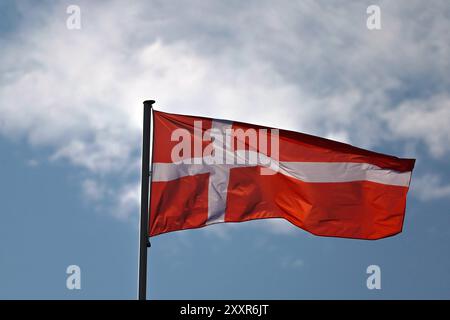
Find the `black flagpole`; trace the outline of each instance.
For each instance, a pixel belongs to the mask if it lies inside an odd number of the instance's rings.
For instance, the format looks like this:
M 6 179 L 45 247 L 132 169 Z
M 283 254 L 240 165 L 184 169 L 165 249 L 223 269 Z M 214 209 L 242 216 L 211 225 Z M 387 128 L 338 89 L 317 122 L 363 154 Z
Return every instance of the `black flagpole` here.
M 138 275 L 139 273 L 138 286 L 138 300 L 146 300 L 147 276 L 147 248 L 151 246 L 148 237 L 149 197 L 149 187 L 150 165 L 150 133 L 151 123 L 152 105 L 156 102 L 153 100 L 147 100 L 143 102 L 144 106 L 143 121 L 142 152 L 141 192 L 141 206 L 139 252 L 139 268 Z

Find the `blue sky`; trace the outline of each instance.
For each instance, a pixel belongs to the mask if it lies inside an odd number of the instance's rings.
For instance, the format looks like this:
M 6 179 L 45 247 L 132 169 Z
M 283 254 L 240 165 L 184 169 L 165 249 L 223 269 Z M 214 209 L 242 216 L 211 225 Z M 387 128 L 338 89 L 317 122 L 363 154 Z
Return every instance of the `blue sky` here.
M 450 86 L 449 67 L 450 45 L 446 37 L 450 28 L 450 8 L 446 1 L 380 1 L 382 30 L 370 31 L 366 28 L 366 7 L 373 2 L 327 1 L 230 1 L 226 2 L 138 1 L 126 5 L 120 1 L 101 2 L 3 1 L 0 5 L 0 177 L 0 298 L 113 299 L 135 299 L 137 274 L 140 153 L 142 100 L 157 99 L 156 107 L 164 111 L 232 119 L 306 132 L 343 141 L 373 150 L 417 159 L 408 201 L 404 230 L 400 235 L 377 242 L 315 237 L 282 221 L 257 221 L 172 233 L 156 237 L 149 252 L 149 298 L 235 299 L 450 298 L 450 183 L 449 156 L 450 150 Z M 67 290 L 65 269 L 72 264 L 81 266 L 82 290 Z M 382 290 L 368 290 L 366 268 L 373 263 L 382 267 Z M 66 29 L 67 5 L 80 5 L 82 29 Z

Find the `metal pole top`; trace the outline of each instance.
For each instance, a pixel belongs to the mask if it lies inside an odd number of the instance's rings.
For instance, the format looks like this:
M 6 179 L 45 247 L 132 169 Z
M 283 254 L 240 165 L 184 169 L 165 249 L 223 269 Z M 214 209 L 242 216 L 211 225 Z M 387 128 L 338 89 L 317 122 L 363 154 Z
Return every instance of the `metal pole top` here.
M 155 100 L 146 100 L 143 102 L 144 106 L 152 108 L 152 106 L 155 102 Z

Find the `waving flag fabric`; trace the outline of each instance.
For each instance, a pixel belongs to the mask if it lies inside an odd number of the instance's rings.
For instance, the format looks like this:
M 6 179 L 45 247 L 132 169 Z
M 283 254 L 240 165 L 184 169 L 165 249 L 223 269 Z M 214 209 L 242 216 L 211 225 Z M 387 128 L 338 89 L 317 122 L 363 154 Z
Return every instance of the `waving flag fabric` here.
M 151 236 L 173 231 L 203 227 L 214 223 L 241 222 L 256 219 L 283 218 L 314 235 L 366 239 L 378 239 L 394 235 L 401 232 L 404 220 L 407 194 L 415 161 L 373 152 L 330 140 L 296 132 L 263 127 L 251 124 L 199 117 L 172 114 L 153 111 L 153 143 L 149 230 Z

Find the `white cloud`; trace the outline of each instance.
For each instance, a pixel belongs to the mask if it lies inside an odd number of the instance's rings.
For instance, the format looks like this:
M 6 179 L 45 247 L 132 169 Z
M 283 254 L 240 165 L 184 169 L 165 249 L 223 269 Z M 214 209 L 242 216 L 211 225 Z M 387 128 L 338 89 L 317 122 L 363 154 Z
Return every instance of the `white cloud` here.
M 30 159 L 26 161 L 26 165 L 30 167 L 37 167 L 39 165 L 39 161 L 35 159 Z
M 65 26 L 66 4 L 39 7 L 31 3 L 18 5 L 26 17 L 13 36 L 3 43 L 0 70 L 0 134 L 24 138 L 32 145 L 52 147 L 52 161 L 65 161 L 87 170 L 91 182 L 83 186 L 88 196 L 95 193 L 89 184 L 95 182 L 97 190 L 108 190 L 110 198 L 117 198 L 118 217 L 126 217 L 137 210 L 139 195 L 138 186 L 142 100 L 156 98 L 157 105 L 168 111 L 234 119 L 303 131 L 353 143 L 365 147 L 376 147 L 387 141 L 406 141 L 410 144 L 424 143 L 435 157 L 442 158 L 450 152 L 450 134 L 444 120 L 449 116 L 450 79 L 448 75 L 450 43 L 442 40 L 450 26 L 447 17 L 450 11 L 447 1 L 434 1 L 432 5 L 421 1 L 382 1 L 382 31 L 366 30 L 366 4 L 342 1 L 333 3 L 308 0 L 299 3 L 260 1 L 233 4 L 220 2 L 134 2 L 126 5 L 121 1 L 110 1 L 107 5 L 89 1 L 79 1 L 82 12 L 82 30 L 68 31 Z M 116 189 L 104 186 L 107 176 L 118 176 L 123 183 Z M 285 230 L 277 225 L 272 230 Z
M 304 265 L 305 264 L 303 259 L 299 258 L 287 257 L 285 257 L 281 259 L 281 267 L 284 269 L 299 269 L 303 267 Z
M 205 235 L 210 236 L 221 239 L 222 240 L 230 240 L 231 238 L 231 233 L 232 231 L 235 227 L 235 225 L 231 223 L 232 224 L 217 223 L 219 224 L 214 224 L 207 227 L 208 228 L 204 228 L 200 229 L 204 232 Z
M 443 157 L 448 152 L 450 143 L 450 95 L 443 95 L 441 96 L 434 96 L 428 99 L 420 99 L 402 102 L 399 107 L 391 111 L 386 112 L 385 117 L 389 127 L 396 137 L 411 140 L 417 140 L 425 142 L 434 157 Z
M 119 189 L 117 193 L 118 201 L 118 206 L 112 211 L 116 217 L 121 219 L 125 219 L 129 217 L 134 214 L 135 216 L 139 212 L 140 204 L 140 185 L 133 184 L 129 184 Z
M 295 226 L 286 220 L 282 219 L 265 219 L 264 221 L 263 219 L 264 226 L 269 232 L 280 235 L 291 235 L 299 232 L 298 227 Z
M 106 193 L 105 186 L 101 185 L 96 181 L 92 179 L 87 179 L 82 182 L 82 187 L 84 195 L 89 199 L 98 201 L 102 199 Z
M 415 178 L 412 184 L 412 191 L 415 196 L 424 201 L 427 201 L 446 198 L 450 200 L 450 184 L 443 183 L 441 178 L 434 174 L 427 174 Z

